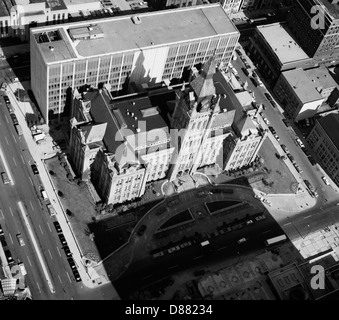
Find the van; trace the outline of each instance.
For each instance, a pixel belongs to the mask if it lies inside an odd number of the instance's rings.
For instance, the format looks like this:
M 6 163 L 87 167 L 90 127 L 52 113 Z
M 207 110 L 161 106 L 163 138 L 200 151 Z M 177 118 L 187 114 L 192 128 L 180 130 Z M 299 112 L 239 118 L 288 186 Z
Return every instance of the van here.
M 2 172 L 1 174 L 2 180 L 4 184 L 9 184 L 10 181 L 6 172 Z
M 41 189 L 41 193 L 43 200 L 48 200 L 47 192 L 43 189 Z

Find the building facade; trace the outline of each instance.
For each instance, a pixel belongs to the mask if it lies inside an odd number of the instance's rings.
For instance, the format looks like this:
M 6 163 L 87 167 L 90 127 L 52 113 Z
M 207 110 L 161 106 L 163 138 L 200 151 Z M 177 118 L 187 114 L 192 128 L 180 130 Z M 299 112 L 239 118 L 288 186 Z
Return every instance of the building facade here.
M 98 19 L 94 22 L 81 22 L 31 29 L 31 82 L 34 95 L 46 120 L 51 117 L 59 116 L 64 110 L 66 100 L 73 89 L 78 88 L 86 84 L 97 88 L 99 84 L 108 83 L 113 91 L 117 91 L 127 88 L 141 90 L 143 84 L 150 84 L 160 82 L 167 79 L 181 78 L 184 69 L 206 61 L 214 55 L 218 63 L 222 61 L 225 65 L 229 63 L 238 40 L 239 33 L 219 4 L 168 10 L 156 12 L 144 13 L 137 16 L 125 16 L 117 18 Z M 111 32 L 111 30 L 123 30 L 123 32 Z M 157 26 L 157 32 L 154 32 L 154 26 Z
M 337 45 L 339 40 L 339 11 L 337 1 L 333 0 L 295 0 L 287 18 L 287 22 L 290 29 L 296 38 L 298 42 L 308 55 L 314 59 L 319 65 L 334 65 L 338 63 L 339 59 L 339 49 Z
M 315 125 L 310 133 L 307 138 L 307 141 L 317 157 L 320 162 L 321 167 L 325 170 L 331 179 L 338 185 L 339 185 L 339 118 L 339 114 L 329 114 L 316 120 Z

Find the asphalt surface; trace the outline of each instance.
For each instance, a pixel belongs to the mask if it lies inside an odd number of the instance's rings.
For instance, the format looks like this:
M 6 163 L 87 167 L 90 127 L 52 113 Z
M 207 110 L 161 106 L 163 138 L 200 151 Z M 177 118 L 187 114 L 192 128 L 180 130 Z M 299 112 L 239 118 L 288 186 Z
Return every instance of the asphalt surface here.
M 81 286 L 72 280 L 72 273 L 62 248 L 51 218 L 48 214 L 46 208 L 46 202 L 43 201 L 39 190 L 41 183 L 38 175 L 34 175 L 31 169 L 30 165 L 33 161 L 23 137 L 17 135 L 6 107 L 5 103 L 1 97 L 1 107 L 3 111 L 0 116 L 0 142 L 2 150 L 9 166 L 14 180 L 14 185 L 4 185 L 0 180 L 0 201 L 1 205 L 0 222 L 4 230 L 7 244 L 12 255 L 15 261 L 19 260 L 24 262 L 28 275 L 26 275 L 26 281 L 30 288 L 34 299 L 71 299 L 77 295 L 77 289 Z M 33 231 L 39 245 L 55 288 L 56 292 L 52 294 L 49 289 L 42 271 L 41 266 L 24 222 L 21 216 L 18 205 L 19 200 L 23 202 Z M 20 232 L 25 242 L 25 246 L 20 246 L 15 236 Z

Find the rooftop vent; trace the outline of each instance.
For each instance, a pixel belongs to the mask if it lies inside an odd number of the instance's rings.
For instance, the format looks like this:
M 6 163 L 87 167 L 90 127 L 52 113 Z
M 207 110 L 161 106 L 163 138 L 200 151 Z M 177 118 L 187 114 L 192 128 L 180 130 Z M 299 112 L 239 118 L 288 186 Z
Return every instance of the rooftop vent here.
M 136 128 L 136 132 L 140 133 L 139 132 L 141 131 L 140 128 Z
M 139 119 L 135 116 L 134 119 L 135 120 Z
M 142 22 L 140 17 L 138 16 L 132 16 L 131 18 L 134 24 L 139 25 L 137 24 L 141 24 L 141 22 Z
M 134 117 L 134 113 L 132 111 L 131 116 Z
M 54 51 L 54 47 L 53 46 L 49 46 L 50 51 Z

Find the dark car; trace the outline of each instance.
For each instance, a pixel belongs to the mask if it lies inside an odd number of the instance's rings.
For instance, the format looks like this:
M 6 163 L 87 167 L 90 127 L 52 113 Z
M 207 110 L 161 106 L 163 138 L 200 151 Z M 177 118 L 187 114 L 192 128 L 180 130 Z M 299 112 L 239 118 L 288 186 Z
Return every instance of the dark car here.
M 63 234 L 61 233 L 62 234 L 58 234 L 60 241 L 63 246 L 67 245 L 67 242 Z
M 275 129 L 271 126 L 269 126 L 269 130 L 273 133 L 271 134 L 276 134 L 276 133 Z
M 82 281 L 79 273 L 77 269 L 73 269 L 73 274 L 75 278 L 76 282 L 81 282 Z
M 236 53 L 240 56 L 242 56 L 242 52 L 238 49 L 235 49 Z
M 8 96 L 4 95 L 6 96 L 3 97 L 6 104 L 10 104 L 10 100 L 9 100 Z
M 61 227 L 58 221 L 54 221 L 53 223 L 57 232 L 57 233 L 61 233 L 62 231 Z
M 243 68 L 241 68 L 241 69 L 246 76 L 249 76 L 249 73 L 247 69 Z
M 286 127 L 290 126 L 289 125 L 288 121 L 286 120 L 288 119 L 283 118 L 282 120 Z
M 167 204 L 169 206 L 167 207 L 172 207 L 180 202 L 179 201 L 178 199 L 175 199 L 171 201 Z
M 0 241 L 2 246 L 5 247 L 7 246 L 7 243 L 4 237 L 0 237 Z
M 67 259 L 69 264 L 71 268 L 72 269 L 76 269 L 76 265 L 73 259 L 73 257 L 72 259 L 71 257 Z
M 258 82 L 257 81 L 254 77 L 250 77 L 250 79 L 254 86 L 257 87 L 258 86 Z
M 267 100 L 272 101 L 273 99 L 269 93 L 264 93 L 265 96 Z
M 67 257 L 73 256 L 72 255 L 72 253 L 67 245 L 63 247 L 64 250 Z
M 14 260 L 12 256 L 10 251 L 9 250 L 5 250 L 5 254 L 8 262 L 8 264 L 13 264 L 14 262 Z
M 281 147 L 285 153 L 289 153 L 289 149 L 287 148 L 285 144 L 281 144 Z
M 276 108 L 277 106 L 278 105 L 274 102 L 276 101 L 270 100 L 270 102 L 272 106 L 272 107 Z
M 16 115 L 13 113 L 10 114 L 10 115 L 12 119 L 14 125 L 17 125 L 18 123 L 18 121 Z
M 4 234 L 1 224 L 0 225 L 0 236 L 4 235 Z
M 35 175 L 38 174 L 39 174 L 39 172 L 36 165 L 34 164 L 31 165 L 32 170 Z
M 145 225 L 143 225 L 138 229 L 137 234 L 137 235 L 142 236 L 147 228 Z

